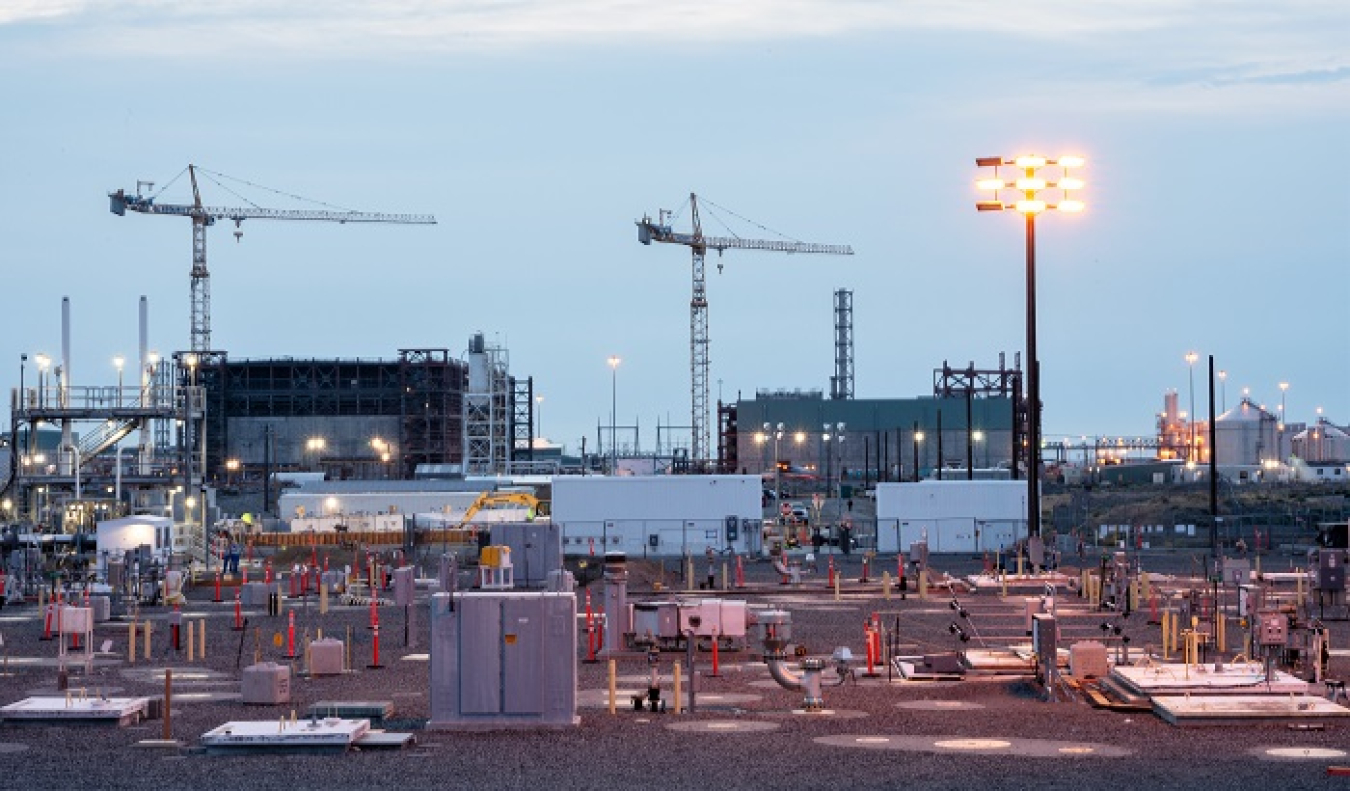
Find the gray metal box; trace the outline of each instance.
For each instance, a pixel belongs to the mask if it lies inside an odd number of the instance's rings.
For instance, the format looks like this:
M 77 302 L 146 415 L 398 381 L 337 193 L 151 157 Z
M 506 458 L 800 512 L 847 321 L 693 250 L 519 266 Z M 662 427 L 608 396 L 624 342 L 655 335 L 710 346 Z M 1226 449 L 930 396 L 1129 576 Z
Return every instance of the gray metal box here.
M 257 704 L 268 705 L 284 703 L 290 701 L 290 666 L 269 662 L 265 662 L 244 668 L 241 683 L 241 701 L 246 704 Z
M 240 599 L 242 607 L 267 607 L 268 594 L 279 589 L 278 583 L 267 584 L 262 582 L 249 582 L 241 585 L 240 592 Z
M 395 606 L 404 607 L 412 606 L 415 596 L 415 569 L 411 565 L 393 570 L 393 583 Z
M 1259 624 L 1258 643 L 1263 646 L 1286 646 L 1288 635 L 1288 619 L 1283 612 L 1262 612 L 1258 614 Z
M 509 546 L 513 569 L 515 587 L 542 588 L 546 586 L 550 572 L 563 568 L 562 525 L 548 521 L 497 523 L 491 526 L 491 539 L 494 544 Z
M 1345 551 L 1340 549 L 1319 549 L 1318 554 L 1317 589 L 1324 591 L 1340 591 L 1346 589 L 1345 564 Z
M 344 641 L 333 638 L 326 638 L 314 641 L 310 645 L 310 676 L 339 675 L 344 672 Z
M 576 709 L 577 663 L 576 652 L 576 596 L 570 592 L 529 592 L 487 591 L 434 594 L 431 604 L 431 718 L 427 728 L 450 730 L 491 730 L 515 728 L 558 728 L 579 725 Z
M 1070 673 L 1078 679 L 1082 679 L 1090 677 L 1101 678 L 1108 676 L 1110 672 L 1107 647 L 1104 643 L 1096 641 L 1079 641 L 1071 645 L 1069 649 L 1069 659 Z
M 1232 585 L 1245 585 L 1250 583 L 1251 562 L 1244 558 L 1222 558 L 1222 576 L 1224 583 Z
M 93 619 L 95 623 L 100 623 L 109 621 L 111 617 L 111 598 L 108 596 L 97 595 L 89 597 L 90 607 L 93 613 Z

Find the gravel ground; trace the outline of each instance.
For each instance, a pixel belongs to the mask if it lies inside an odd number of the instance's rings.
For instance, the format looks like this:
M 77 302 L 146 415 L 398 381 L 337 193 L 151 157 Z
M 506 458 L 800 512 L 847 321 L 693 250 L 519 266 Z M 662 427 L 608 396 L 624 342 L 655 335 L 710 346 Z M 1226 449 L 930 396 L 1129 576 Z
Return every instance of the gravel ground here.
M 9 770 L 5 787 L 30 789 L 84 786 L 102 789 L 205 786 L 269 789 L 414 787 L 575 788 L 897 788 L 1044 787 L 1347 788 L 1348 780 L 1326 775 L 1329 765 L 1350 765 L 1350 756 L 1275 758 L 1265 751 L 1278 747 L 1350 751 L 1350 724 L 1333 724 L 1320 731 L 1294 730 L 1282 722 L 1245 727 L 1177 728 L 1150 714 L 1098 710 L 1078 700 L 1048 704 L 1023 678 L 909 683 L 874 678 L 824 690 L 830 715 L 797 715 L 801 695 L 770 685 L 757 651 L 722 656 L 723 675 L 696 681 L 704 699 L 695 715 L 637 713 L 622 704 L 614 717 L 598 706 L 581 706 L 581 726 L 564 731 L 461 734 L 421 730 L 428 716 L 428 663 L 403 657 L 428 650 L 425 635 L 414 648 L 402 647 L 400 617 L 389 607 L 381 612 L 383 670 L 367 670 L 371 648 L 366 607 L 337 607 L 320 617 L 312 600 L 308 610 L 296 609 L 298 630 L 323 628 L 325 635 L 343 637 L 352 628 L 355 672 L 336 677 L 294 679 L 292 702 L 281 706 L 245 706 L 235 700 L 176 699 L 171 727 L 183 750 L 137 748 L 136 741 L 160 738 L 161 720 L 128 727 L 0 724 L 0 764 Z M 879 612 L 888 626 L 900 622 L 900 640 L 928 652 L 953 648 L 947 599 L 881 598 L 879 585 L 848 584 L 839 602 L 816 575 L 799 589 L 783 589 L 767 563 L 748 564 L 745 597 L 754 606 L 779 606 L 792 612 L 794 634 L 811 653 L 827 655 L 840 644 L 863 656 L 862 625 L 868 613 Z M 415 730 L 418 744 L 405 750 L 352 752 L 344 755 L 205 755 L 197 746 L 201 734 L 230 720 L 272 720 L 321 700 L 392 700 L 397 708 L 389 730 Z M 207 660 L 191 664 L 167 651 L 164 609 L 143 613 L 156 621 L 154 659 L 129 667 L 125 661 L 126 625 L 100 624 L 95 642 L 111 639 L 116 655 L 99 662 L 89 680 L 72 673 L 71 687 L 116 689 L 118 695 L 159 695 L 164 685 L 148 668 L 174 667 L 177 692 L 238 693 L 240 635 L 230 630 L 233 602 L 213 604 L 211 588 L 193 590 L 184 615 L 207 617 Z M 55 642 L 43 642 L 35 606 L 0 609 L 0 630 L 10 657 L 55 657 Z M 961 596 L 981 635 L 1012 635 L 1021 630 L 1021 600 L 1004 604 L 991 594 Z M 56 667 L 14 663 L 0 682 L 0 705 L 56 687 Z M 285 620 L 250 611 L 242 664 L 252 661 L 256 627 L 264 659 L 283 661 L 270 638 L 285 629 Z M 582 697 L 594 701 L 606 685 L 606 664 L 579 664 Z M 1145 569 L 1187 574 L 1190 556 L 1157 554 L 1145 558 Z M 1158 643 L 1158 633 L 1136 616 L 1128 621 L 1135 648 Z M 972 558 L 935 556 L 933 566 L 962 576 L 980 564 Z M 620 662 L 621 689 L 648 672 L 645 659 Z M 1350 646 L 1350 631 L 1333 622 L 1330 633 L 1337 653 Z M 1350 658 L 1333 657 L 1332 677 L 1350 677 Z M 842 563 L 846 577 L 857 579 L 857 557 Z M 662 678 L 669 683 L 670 662 L 685 657 L 663 656 Z M 702 654 L 698 670 L 706 672 L 709 656 Z

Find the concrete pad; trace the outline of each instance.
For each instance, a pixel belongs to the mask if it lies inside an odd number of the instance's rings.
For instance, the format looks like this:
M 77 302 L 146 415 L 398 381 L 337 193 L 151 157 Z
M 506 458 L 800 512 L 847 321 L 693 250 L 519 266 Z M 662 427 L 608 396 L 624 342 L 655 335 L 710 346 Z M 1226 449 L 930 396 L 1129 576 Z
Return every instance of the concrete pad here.
M 352 719 L 379 720 L 393 718 L 395 707 L 393 701 L 321 701 L 311 705 L 308 712 L 311 717 Z
M 128 725 L 138 721 L 144 717 L 149 704 L 149 698 L 80 698 L 72 694 L 70 698 L 54 696 L 48 697 L 31 697 L 0 708 L 0 719 L 15 721 L 111 722 L 121 725 Z
M 371 729 L 369 720 L 351 720 L 336 718 L 316 719 L 267 721 L 231 721 L 211 730 L 200 737 L 201 744 L 213 753 L 237 751 L 321 751 L 344 752 Z
M 1269 721 L 1326 722 L 1350 718 L 1350 709 L 1311 695 L 1203 695 L 1191 696 L 1155 695 L 1152 699 L 1155 713 L 1171 724 L 1180 726 L 1193 725 L 1244 724 Z
M 724 734 L 740 734 L 773 731 L 781 727 L 778 723 L 739 719 L 737 720 L 694 720 L 670 723 L 665 726 L 668 730 L 690 733 L 699 733 L 719 735 Z
M 1303 694 L 1309 692 L 1309 684 L 1287 673 L 1276 671 L 1272 674 L 1272 680 L 1268 685 L 1264 668 L 1258 664 L 1225 665 L 1222 671 L 1216 672 L 1212 664 L 1186 666 L 1180 663 L 1157 663 L 1147 666 L 1115 666 L 1109 677 L 1124 684 L 1128 689 L 1143 695 L 1171 694 L 1214 695 L 1276 695 Z
M 928 711 L 965 711 L 980 710 L 986 708 L 983 704 L 959 700 L 917 700 L 915 701 L 905 701 L 894 704 L 897 708 L 909 710 Z
M 1009 591 L 1024 592 L 1030 590 L 1041 592 L 1047 583 L 1059 588 L 1066 588 L 1071 581 L 1076 583 L 1076 579 L 1057 572 L 1048 572 L 1038 575 L 1022 574 L 1024 575 L 1010 574 L 1006 576 L 1006 586 Z M 968 575 L 965 580 L 976 591 L 1001 591 L 1005 585 L 1002 577 L 984 574 Z
M 1347 757 L 1350 753 L 1342 749 L 1319 747 L 1259 747 L 1248 752 L 1258 757 L 1274 760 L 1327 760 Z
M 872 735 L 855 734 L 818 737 L 812 741 L 830 746 L 940 754 L 969 754 L 1071 759 L 1080 758 L 1124 757 L 1134 754 L 1131 750 L 1106 744 L 1014 738 L 974 738 L 959 736 L 904 736 L 880 734 Z

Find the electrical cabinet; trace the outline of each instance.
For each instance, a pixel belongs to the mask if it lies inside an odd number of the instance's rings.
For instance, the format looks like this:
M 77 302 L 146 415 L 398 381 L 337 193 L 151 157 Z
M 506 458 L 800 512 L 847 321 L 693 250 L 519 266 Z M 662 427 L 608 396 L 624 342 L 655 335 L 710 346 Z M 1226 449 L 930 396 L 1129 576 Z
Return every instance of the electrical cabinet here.
M 1259 644 L 1263 646 L 1283 646 L 1287 643 L 1288 631 L 1288 618 L 1281 612 L 1263 612 L 1258 615 L 1259 621 Z
M 438 593 L 432 597 L 431 716 L 428 728 L 454 730 L 575 726 L 580 723 L 576 713 L 576 598 L 573 592 L 489 592 Z

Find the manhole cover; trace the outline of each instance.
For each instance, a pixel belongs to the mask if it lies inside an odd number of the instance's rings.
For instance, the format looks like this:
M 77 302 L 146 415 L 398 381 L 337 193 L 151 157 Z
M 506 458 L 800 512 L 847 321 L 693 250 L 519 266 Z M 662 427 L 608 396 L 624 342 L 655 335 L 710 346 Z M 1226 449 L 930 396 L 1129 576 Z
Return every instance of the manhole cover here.
M 1282 748 L 1272 748 L 1265 750 L 1265 754 L 1273 757 L 1288 758 L 1299 758 L 1320 759 L 1339 758 L 1347 755 L 1347 751 L 1336 749 L 1326 748 L 1284 747 Z

